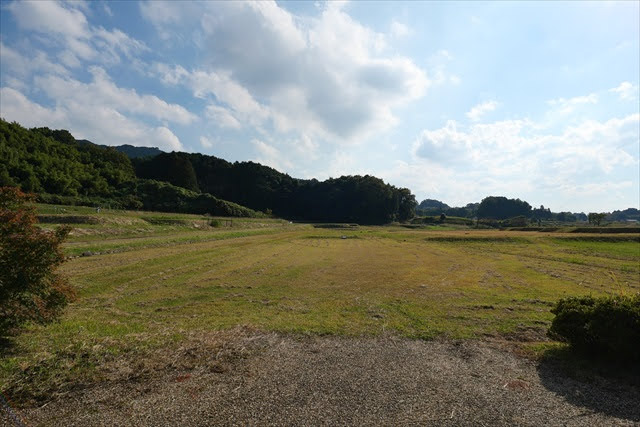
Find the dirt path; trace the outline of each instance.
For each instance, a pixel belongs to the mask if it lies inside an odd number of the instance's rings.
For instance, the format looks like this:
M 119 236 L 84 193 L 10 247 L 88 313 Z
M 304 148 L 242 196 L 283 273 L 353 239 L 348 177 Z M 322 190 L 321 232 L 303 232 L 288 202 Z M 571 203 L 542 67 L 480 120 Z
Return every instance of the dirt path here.
M 254 334 L 240 338 L 233 345 L 250 355 L 220 364 L 203 363 L 188 371 L 164 371 L 144 380 L 112 383 L 70 393 L 39 408 L 24 410 L 16 414 L 24 419 L 27 425 L 101 426 L 108 425 L 426 425 L 640 425 L 640 390 L 627 385 L 615 384 L 603 378 L 592 378 L 588 384 L 569 378 L 551 364 L 539 364 L 516 355 L 498 343 L 435 341 L 428 342 L 389 338 L 352 339 L 319 337 L 299 338 L 274 334 Z M 1 412 L 5 425 L 12 425 L 5 412 Z

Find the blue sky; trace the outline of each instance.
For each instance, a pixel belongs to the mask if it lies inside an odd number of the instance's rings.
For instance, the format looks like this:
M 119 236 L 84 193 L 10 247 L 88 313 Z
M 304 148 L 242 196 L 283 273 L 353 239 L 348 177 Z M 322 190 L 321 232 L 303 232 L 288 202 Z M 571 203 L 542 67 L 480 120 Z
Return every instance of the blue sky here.
M 1 2 L 0 116 L 28 127 L 45 126 L 68 129 L 74 136 L 109 145 L 131 144 L 214 155 L 232 161 L 255 160 L 297 177 L 323 179 L 348 174 L 374 174 L 395 185 L 410 188 L 419 200 L 430 197 L 456 206 L 478 201 L 489 194 L 515 197 L 559 211 L 587 212 L 640 207 L 640 106 L 638 89 L 640 70 L 639 2 L 276 2 L 45 2 Z

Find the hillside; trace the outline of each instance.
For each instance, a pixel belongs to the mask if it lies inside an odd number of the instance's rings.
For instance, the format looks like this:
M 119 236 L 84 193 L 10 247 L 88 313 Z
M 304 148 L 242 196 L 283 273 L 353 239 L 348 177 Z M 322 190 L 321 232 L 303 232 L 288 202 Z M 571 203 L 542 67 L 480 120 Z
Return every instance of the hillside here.
M 257 215 L 255 211 L 273 213 L 281 217 L 310 221 L 337 222 L 352 222 L 364 224 L 382 224 L 394 221 L 404 221 L 413 217 L 416 204 L 415 198 L 408 189 L 395 187 L 373 176 L 345 176 L 324 181 L 296 179 L 269 167 L 252 162 L 229 162 L 215 157 L 200 154 L 156 152 L 153 148 L 142 150 L 138 147 L 106 147 L 93 144 L 86 140 L 78 141 L 67 131 L 44 128 L 24 129 L 19 123 L 0 122 L 0 153 L 5 160 L 0 164 L 0 185 L 18 186 L 27 191 L 38 193 L 42 202 L 87 205 L 108 205 L 136 209 L 150 209 L 166 211 L 248 216 Z M 138 157 L 147 152 L 157 154 L 152 157 Z
M 45 203 L 102 206 L 163 211 L 231 216 L 253 217 L 261 214 L 232 202 L 225 201 L 206 193 L 195 192 L 163 182 L 137 178 L 129 157 L 111 147 L 103 147 L 88 143 L 76 141 L 68 131 L 39 128 L 28 130 L 17 124 L 0 120 L 0 175 L 0 186 L 19 186 L 25 191 L 37 193 L 40 201 Z
M 156 147 L 144 147 L 134 146 L 127 144 L 111 147 L 115 149 L 115 150 L 124 154 L 129 158 L 152 157 L 164 152 Z M 94 144 L 93 142 L 86 140 L 76 140 L 80 143 L 96 145 L 103 148 L 112 148 L 105 145 Z

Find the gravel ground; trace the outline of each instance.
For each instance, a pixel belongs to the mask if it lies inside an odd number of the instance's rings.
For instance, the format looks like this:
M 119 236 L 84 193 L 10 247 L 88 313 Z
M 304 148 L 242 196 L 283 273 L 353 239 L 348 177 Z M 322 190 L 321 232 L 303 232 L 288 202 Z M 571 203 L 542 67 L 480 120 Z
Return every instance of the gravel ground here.
M 13 413 L 27 425 L 98 426 L 115 425 L 408 425 L 568 425 L 573 426 L 640 425 L 640 390 L 630 385 L 616 383 L 601 377 L 593 377 L 586 383 L 568 377 L 552 364 L 535 362 L 519 356 L 500 343 L 472 341 L 416 341 L 393 338 L 367 338 L 299 337 L 255 333 L 236 338 L 233 344 L 244 356 L 209 363 L 204 359 L 191 370 L 162 370 L 149 378 L 107 383 L 71 392 L 39 408 L 26 409 Z M 14 425 L 6 410 L 1 411 L 3 425 Z

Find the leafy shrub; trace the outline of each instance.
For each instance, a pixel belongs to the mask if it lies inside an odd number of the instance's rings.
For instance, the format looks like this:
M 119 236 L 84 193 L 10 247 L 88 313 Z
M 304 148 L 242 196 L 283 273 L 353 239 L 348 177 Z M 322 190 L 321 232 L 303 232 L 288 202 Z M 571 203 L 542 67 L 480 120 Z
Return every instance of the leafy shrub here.
M 218 219 L 212 219 L 209 224 L 212 227 L 218 228 L 222 226 L 222 224 L 220 220 Z
M 611 359 L 630 361 L 640 361 L 640 293 L 632 296 L 592 297 L 573 297 L 559 300 L 555 307 L 551 311 L 555 315 L 548 334 L 553 338 L 568 342 L 575 349 L 587 355 Z
M 55 268 L 65 260 L 59 246 L 69 232 L 69 228 L 62 227 L 52 232 L 45 231 L 36 226 L 35 208 L 26 203 L 34 200 L 33 196 L 27 195 L 14 187 L 0 187 L 0 336 L 7 335 L 14 328 L 28 321 L 43 323 L 52 321 L 73 296 L 72 290 L 63 277 L 55 273 Z

